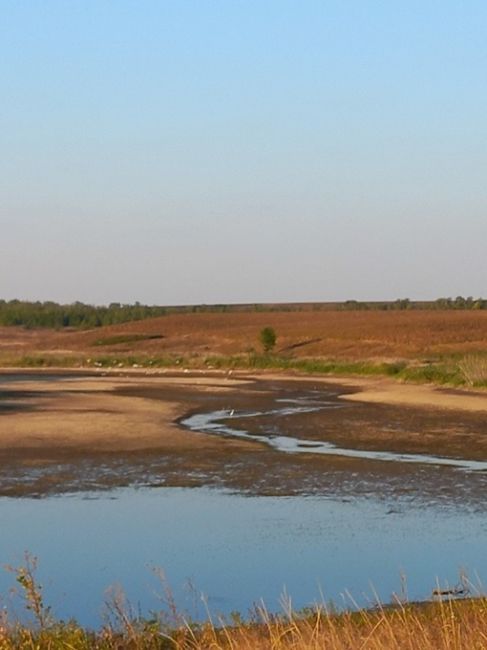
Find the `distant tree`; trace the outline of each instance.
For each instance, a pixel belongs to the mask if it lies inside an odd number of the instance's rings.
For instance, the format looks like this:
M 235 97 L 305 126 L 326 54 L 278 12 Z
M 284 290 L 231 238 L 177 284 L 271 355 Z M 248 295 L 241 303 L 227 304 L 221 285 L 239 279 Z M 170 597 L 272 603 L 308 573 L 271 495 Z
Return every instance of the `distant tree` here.
M 411 302 L 409 298 L 406 298 L 402 299 L 398 299 L 395 301 L 395 305 L 397 309 L 402 310 L 406 310 L 411 308 Z
M 260 341 L 263 347 L 265 353 L 270 352 L 275 346 L 277 338 L 275 331 L 272 327 L 264 327 L 260 333 Z
M 449 309 L 451 306 L 451 299 L 449 298 L 442 297 L 437 299 L 435 304 L 438 309 Z

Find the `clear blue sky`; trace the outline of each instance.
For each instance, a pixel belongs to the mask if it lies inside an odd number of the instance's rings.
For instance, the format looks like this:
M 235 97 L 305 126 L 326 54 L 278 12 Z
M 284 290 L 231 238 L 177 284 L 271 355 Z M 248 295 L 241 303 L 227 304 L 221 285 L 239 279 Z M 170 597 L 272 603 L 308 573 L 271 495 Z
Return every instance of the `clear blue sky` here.
M 353 299 L 433 298 L 444 295 L 487 295 L 487 5 L 486 1 L 268 0 L 61 0 L 3 0 L 0 4 L 0 297 L 103 303 L 113 301 L 168 304 Z

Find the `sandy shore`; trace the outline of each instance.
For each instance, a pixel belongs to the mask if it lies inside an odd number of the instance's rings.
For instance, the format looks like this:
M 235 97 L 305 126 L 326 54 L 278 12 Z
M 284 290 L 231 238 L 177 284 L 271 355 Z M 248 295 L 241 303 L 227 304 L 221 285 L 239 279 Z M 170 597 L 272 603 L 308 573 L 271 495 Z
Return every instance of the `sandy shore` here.
M 341 385 L 353 391 L 342 395 L 341 399 L 358 402 L 391 405 L 398 405 L 472 412 L 487 412 L 487 391 L 468 389 L 456 389 L 440 387 L 428 384 L 406 384 L 390 378 L 329 376 L 325 377 L 317 375 L 310 376 L 273 373 L 252 374 L 252 378 L 272 380 L 308 382 Z
M 335 379 L 335 382 L 358 389 L 356 393 L 344 395 L 343 399 L 360 402 L 444 409 L 473 412 L 487 412 L 487 392 L 460 390 L 455 390 L 437 387 L 430 385 L 417 385 L 400 383 L 394 380 L 365 378 L 367 379 Z
M 195 396 L 209 392 L 219 394 L 231 391 L 247 382 L 223 377 L 130 377 L 100 377 L 78 376 L 54 377 L 48 381 L 33 375 L 22 380 L 1 385 L 3 396 L 0 405 L 4 410 L 0 417 L 0 450 L 47 448 L 86 449 L 92 451 L 129 451 L 149 449 L 175 449 L 208 448 L 216 445 L 219 441 L 206 435 L 184 430 L 177 425 L 177 419 L 190 409 Z M 158 400 L 127 396 L 122 393 L 135 387 L 159 389 L 162 397 Z M 248 446 L 246 442 L 228 441 L 231 445 Z M 172 394 L 164 394 L 167 387 L 173 388 Z

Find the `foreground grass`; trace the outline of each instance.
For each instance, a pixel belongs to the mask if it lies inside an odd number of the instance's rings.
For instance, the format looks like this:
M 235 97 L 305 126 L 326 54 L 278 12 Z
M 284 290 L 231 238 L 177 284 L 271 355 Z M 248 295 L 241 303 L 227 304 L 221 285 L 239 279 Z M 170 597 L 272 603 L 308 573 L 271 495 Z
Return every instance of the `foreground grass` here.
M 37 559 L 26 554 L 25 566 L 8 569 L 15 574 L 25 612 L 24 620 L 29 617 L 30 624 L 10 623 L 4 609 L 0 615 L 0 650 L 26 649 L 117 650 L 129 649 L 138 650 L 261 650 L 271 648 L 277 650 L 390 650 L 394 649 L 429 650 L 478 650 L 487 648 L 487 598 L 483 597 L 412 604 L 400 603 L 384 607 L 379 602 L 374 609 L 356 609 L 339 613 L 322 605 L 299 612 L 293 611 L 289 598 L 283 601 L 284 614 L 270 615 L 263 606 L 256 607 L 250 619 L 246 621 L 234 614 L 229 621 L 219 620 L 216 624 L 209 615 L 206 623 L 191 623 L 179 613 L 170 593 L 165 599 L 166 609 L 149 619 L 141 617 L 128 605 L 123 594 L 117 592 L 107 604 L 106 625 L 98 631 L 85 629 L 73 621 L 66 623 L 58 621 L 53 617 L 50 607 L 44 603 L 42 586 L 36 580 Z M 470 593 L 470 585 L 465 581 L 466 593 Z
M 117 649 L 226 650 L 256 650 L 272 648 L 278 650 L 357 650 L 361 649 L 380 650 L 404 649 L 419 650 L 478 650 L 487 648 L 487 598 L 400 606 L 334 614 L 321 607 L 306 615 L 291 612 L 279 617 L 271 616 L 263 609 L 258 610 L 254 621 L 215 625 L 211 622 L 198 625 L 181 622 L 178 626 L 171 627 L 156 620 L 149 621 L 130 617 L 122 610 L 118 611 L 116 620 L 97 632 L 85 630 L 73 622 L 65 624 L 46 620 L 38 627 L 4 626 L 0 628 L 0 649 L 5 650 L 21 648 L 32 649 L 113 650 Z

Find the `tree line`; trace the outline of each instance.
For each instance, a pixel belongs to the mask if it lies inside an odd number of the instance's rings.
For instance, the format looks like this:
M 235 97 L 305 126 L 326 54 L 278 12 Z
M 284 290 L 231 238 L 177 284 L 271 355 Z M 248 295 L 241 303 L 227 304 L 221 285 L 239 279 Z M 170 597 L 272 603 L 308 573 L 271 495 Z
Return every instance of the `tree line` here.
M 266 312 L 315 310 L 320 311 L 341 309 L 348 310 L 379 310 L 440 309 L 444 310 L 487 309 L 487 299 L 457 296 L 456 298 L 440 298 L 434 301 L 412 301 L 407 298 L 380 302 L 350 300 L 340 303 L 308 303 L 225 305 L 148 306 L 139 303 L 131 304 L 112 303 L 107 306 L 97 306 L 76 302 L 66 305 L 50 301 L 44 302 L 33 302 L 17 300 L 0 300 L 0 326 L 22 326 L 28 328 L 52 328 L 59 329 L 66 328 L 87 329 L 162 316 L 173 313 L 216 313 L 258 311 Z
M 348 300 L 342 303 L 342 308 L 350 310 L 384 310 L 431 309 L 452 310 L 487 309 L 487 299 L 480 298 L 457 296 L 458 297 L 439 298 L 433 301 L 412 301 L 408 298 L 404 298 L 393 301 L 366 301 Z
M 166 314 L 166 308 L 158 306 L 148 306 L 137 303 L 132 305 L 116 303 L 112 303 L 107 306 L 94 306 L 77 302 L 68 305 L 64 305 L 53 302 L 31 302 L 16 300 L 6 301 L 0 299 L 0 326 L 21 326 L 29 328 L 45 327 L 58 329 L 70 327 L 80 329 L 89 329 L 107 325 L 121 324 L 125 322 L 145 319 Z

